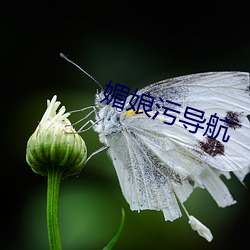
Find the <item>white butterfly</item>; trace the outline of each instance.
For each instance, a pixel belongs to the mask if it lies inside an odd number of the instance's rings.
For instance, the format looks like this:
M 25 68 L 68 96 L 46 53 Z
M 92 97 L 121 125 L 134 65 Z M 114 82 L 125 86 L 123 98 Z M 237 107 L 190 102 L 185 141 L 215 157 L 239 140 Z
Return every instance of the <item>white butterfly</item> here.
M 84 119 L 88 117 L 92 112 L 96 112 L 96 122 L 90 121 L 85 124 L 91 122 L 94 130 L 99 134 L 99 139 L 105 146 L 91 155 L 88 159 L 101 150 L 108 148 L 108 153 L 111 158 L 115 168 L 123 194 L 130 206 L 131 210 L 161 210 L 166 220 L 172 221 L 182 216 L 179 205 L 180 203 L 189 218 L 189 222 L 192 228 L 209 241 L 211 241 L 213 237 L 209 229 L 199 221 L 187 212 L 183 204 L 196 187 L 206 188 L 220 208 L 236 203 L 220 176 L 224 175 L 229 179 L 231 171 L 241 182 L 250 171 L 250 123 L 247 117 L 250 113 L 250 93 L 249 74 L 241 72 L 209 72 L 178 77 L 165 80 L 152 84 L 138 91 L 139 96 L 148 93 L 157 99 L 161 98 L 182 105 L 174 108 L 178 112 L 168 111 L 164 116 L 164 110 L 158 109 L 159 113 L 154 120 L 150 118 L 144 112 L 137 114 L 132 111 L 126 111 L 133 103 L 132 96 L 128 96 L 125 108 L 121 111 L 100 101 L 105 98 L 103 90 L 96 94 L 95 107 Z M 221 123 L 227 129 L 227 133 L 230 137 L 227 142 L 223 142 L 222 134 L 216 139 L 209 138 L 201 132 L 191 133 L 193 127 L 189 125 L 185 126 L 178 121 L 183 119 L 184 110 L 187 106 L 204 111 L 205 122 L 201 125 L 205 126 L 214 114 L 223 119 L 227 118 L 230 123 Z M 171 115 L 176 117 L 175 124 L 169 125 L 164 123 Z M 157 111 L 155 106 L 149 115 L 154 115 Z
M 190 133 L 183 125 L 176 122 L 171 126 L 163 123 L 166 118 L 162 112 L 152 121 L 145 113 L 137 114 L 125 110 L 129 107 L 129 97 L 124 111 L 120 112 L 115 108 L 99 102 L 104 98 L 103 92 L 96 95 L 96 123 L 93 127 L 99 134 L 100 141 L 106 146 L 115 167 L 123 194 L 132 210 L 161 210 L 166 220 L 173 221 L 182 215 L 180 210 L 177 199 L 183 204 L 192 192 L 195 187 L 206 188 L 220 207 L 224 207 L 236 203 L 228 189 L 219 176 L 224 175 L 229 179 L 231 171 L 242 181 L 250 169 L 250 123 L 246 116 L 250 114 L 250 105 L 249 74 L 240 72 L 211 72 L 184 76 L 161 81 L 141 89 L 137 94 L 149 93 L 153 96 L 181 104 L 182 107 L 189 106 L 206 112 L 204 116 L 207 123 L 211 115 L 217 114 L 220 118 L 227 118 L 234 125 L 226 124 L 230 138 L 227 142 L 209 138 L 201 133 Z M 192 216 L 188 214 L 192 228 L 208 240 L 212 240 L 212 235 L 208 229 Z M 183 119 L 183 113 L 167 112 L 179 118 Z

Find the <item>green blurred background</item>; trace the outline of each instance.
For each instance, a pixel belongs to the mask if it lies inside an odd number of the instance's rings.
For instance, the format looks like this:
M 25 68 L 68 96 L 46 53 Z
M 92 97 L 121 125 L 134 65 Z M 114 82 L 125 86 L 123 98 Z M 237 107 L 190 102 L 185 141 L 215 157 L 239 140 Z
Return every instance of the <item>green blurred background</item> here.
M 212 1 L 201 6 L 168 2 L 143 2 L 125 1 L 101 2 L 47 1 L 37 2 L 13 1 L 1 5 L 1 40 L 2 132 L 3 136 L 2 145 L 2 212 L 1 249 L 47 250 L 48 246 L 46 226 L 46 178 L 34 174 L 25 161 L 26 142 L 35 129 L 46 107 L 46 100 L 56 94 L 68 111 L 92 105 L 97 87 L 93 81 L 58 56 L 61 51 L 66 54 L 104 85 L 111 80 L 135 89 L 166 78 L 186 74 L 209 71 L 229 70 L 250 71 L 250 49 L 248 8 L 238 4 L 220 6 Z M 209 227 L 214 235 L 214 240 L 209 243 L 192 231 L 185 216 L 173 222 L 165 222 L 161 212 L 153 211 L 132 212 L 122 196 L 114 168 L 104 151 L 90 160 L 79 177 L 70 177 L 62 181 L 60 193 L 60 225 L 63 250 L 101 249 L 112 237 L 119 223 L 121 215 L 121 207 L 125 208 L 126 218 L 122 233 L 114 249 L 225 249 L 235 244 L 239 249 L 248 249 L 247 245 L 249 234 L 249 189 L 240 184 L 234 177 L 230 180 L 224 180 L 239 203 L 226 209 L 219 208 L 205 190 L 196 190 L 186 203 L 187 210 Z M 92 131 L 82 134 L 90 153 L 101 147 L 97 135 Z M 76 121 L 84 114 L 78 114 L 71 117 L 71 121 Z M 246 186 L 250 187 L 250 176 L 245 180 Z

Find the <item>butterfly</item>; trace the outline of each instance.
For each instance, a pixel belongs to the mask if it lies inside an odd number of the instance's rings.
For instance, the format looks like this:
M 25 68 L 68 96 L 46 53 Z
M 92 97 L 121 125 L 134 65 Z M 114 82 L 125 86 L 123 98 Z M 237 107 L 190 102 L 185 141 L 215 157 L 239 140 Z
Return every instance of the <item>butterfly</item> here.
M 107 96 L 103 90 L 97 92 L 95 99 L 95 106 L 93 110 L 95 114 L 95 121 L 91 121 L 93 128 L 99 135 L 99 141 L 105 145 L 99 151 L 106 149 L 114 165 L 122 192 L 131 209 L 139 211 L 148 209 L 162 211 L 166 221 L 173 221 L 183 215 L 179 206 L 182 206 L 189 219 L 190 226 L 210 242 L 213 237 L 210 230 L 187 211 L 183 203 L 187 200 L 194 189 L 198 187 L 206 189 L 220 207 L 225 207 L 236 203 L 220 176 L 224 175 L 228 179 L 232 173 L 242 182 L 250 170 L 250 123 L 247 117 L 250 113 L 250 91 L 249 74 L 244 72 L 209 72 L 194 74 L 172 78 L 154 83 L 137 91 L 137 97 L 149 96 L 149 94 L 159 100 L 167 100 L 162 109 L 154 105 L 148 112 L 135 105 L 133 95 L 128 96 L 123 109 L 119 110 L 106 101 L 102 102 Z M 215 124 L 221 117 L 221 135 L 214 139 L 210 132 L 215 129 Z M 183 113 L 187 107 L 194 112 L 191 121 L 184 123 Z M 185 118 L 191 118 L 190 113 L 186 112 Z M 197 110 L 202 111 L 202 118 L 198 115 Z M 221 137 L 227 131 L 227 139 Z M 207 126 L 208 133 L 204 135 L 204 131 Z M 196 119 L 201 118 L 200 125 Z M 194 133 L 197 125 L 199 129 Z M 168 103 L 168 111 L 166 107 Z
M 227 128 L 231 138 L 226 142 L 206 136 L 201 133 L 192 133 L 180 124 L 175 123 L 171 126 L 163 122 L 166 118 L 161 111 L 153 121 L 143 112 L 132 112 L 126 111 L 130 104 L 128 100 L 123 111 L 118 111 L 110 105 L 102 104 L 103 92 L 97 94 L 95 102 L 96 106 L 96 124 L 92 127 L 99 135 L 99 139 L 108 149 L 108 153 L 114 165 L 124 197 L 130 205 L 131 210 L 161 210 L 166 220 L 173 221 L 181 216 L 181 211 L 178 202 L 184 203 L 196 187 L 206 188 L 218 205 L 223 207 L 236 203 L 220 176 L 225 175 L 228 179 L 231 173 L 235 174 L 241 182 L 250 170 L 250 124 L 247 117 L 250 113 L 250 102 L 249 77 L 248 73 L 236 72 L 209 72 L 178 77 L 165 80 L 147 86 L 138 91 L 139 96 L 149 93 L 156 98 L 160 98 L 189 107 L 195 107 L 203 111 L 206 121 L 215 114 L 219 117 L 227 118 L 230 123 L 224 123 L 223 128 Z M 181 120 L 181 114 L 169 111 L 169 115 L 173 114 Z M 149 112 L 154 113 L 155 107 Z

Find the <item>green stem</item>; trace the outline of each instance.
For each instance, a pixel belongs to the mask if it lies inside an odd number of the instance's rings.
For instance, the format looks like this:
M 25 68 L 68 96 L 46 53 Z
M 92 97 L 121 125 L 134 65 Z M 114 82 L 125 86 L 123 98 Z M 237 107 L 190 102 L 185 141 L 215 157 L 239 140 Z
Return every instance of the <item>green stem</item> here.
M 59 229 L 59 210 L 58 212 L 59 204 L 59 194 L 60 182 L 62 173 L 61 169 L 57 167 L 52 167 L 54 168 L 48 168 L 48 173 L 47 194 L 47 222 L 48 236 L 50 248 L 50 250 L 61 250 L 60 234 Z

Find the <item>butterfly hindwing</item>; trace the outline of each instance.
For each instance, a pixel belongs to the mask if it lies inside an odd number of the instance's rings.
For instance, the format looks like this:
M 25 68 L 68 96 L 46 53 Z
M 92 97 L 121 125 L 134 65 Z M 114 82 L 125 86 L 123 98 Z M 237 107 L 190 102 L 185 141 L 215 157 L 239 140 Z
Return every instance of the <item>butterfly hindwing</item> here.
M 145 152 L 146 147 L 143 141 L 138 137 L 131 131 L 124 131 L 119 136 L 113 135 L 110 143 L 109 154 L 112 160 L 116 170 L 122 191 L 132 210 L 136 210 L 138 211 L 147 209 L 156 210 L 162 210 L 166 219 L 172 221 L 181 216 L 179 207 L 173 190 L 170 183 L 170 176 L 161 174 L 160 169 L 155 166 L 160 167 L 159 161 L 154 152 L 147 149 Z M 124 148 L 124 141 L 126 141 L 126 145 Z M 166 173 L 167 169 L 165 169 Z

